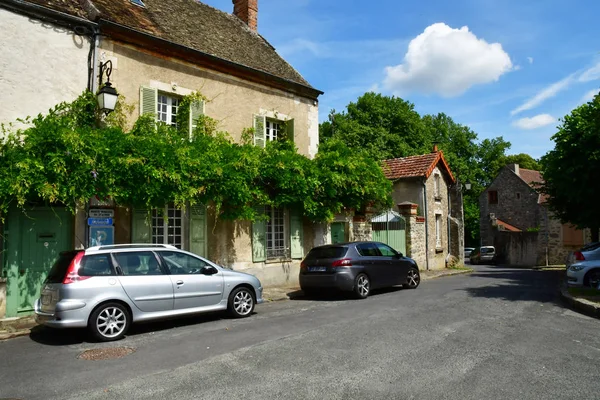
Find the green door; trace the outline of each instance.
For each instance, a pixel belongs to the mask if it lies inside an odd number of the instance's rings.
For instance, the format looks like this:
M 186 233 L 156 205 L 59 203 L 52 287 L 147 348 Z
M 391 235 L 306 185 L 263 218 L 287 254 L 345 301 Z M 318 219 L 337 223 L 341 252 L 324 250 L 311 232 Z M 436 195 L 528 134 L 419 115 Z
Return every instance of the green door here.
M 5 273 L 8 279 L 7 284 L 7 317 L 21 316 L 32 313 L 35 300 L 39 297 L 43 282 L 58 255 L 62 251 L 72 249 L 72 215 L 63 209 L 56 209 L 42 208 L 40 209 L 30 210 L 25 213 L 15 210 L 9 214 L 5 238 L 7 254 L 6 258 Z
M 345 242 L 346 241 L 345 236 L 345 223 L 343 222 L 336 222 L 331 224 L 331 234 L 332 244 L 341 243 Z

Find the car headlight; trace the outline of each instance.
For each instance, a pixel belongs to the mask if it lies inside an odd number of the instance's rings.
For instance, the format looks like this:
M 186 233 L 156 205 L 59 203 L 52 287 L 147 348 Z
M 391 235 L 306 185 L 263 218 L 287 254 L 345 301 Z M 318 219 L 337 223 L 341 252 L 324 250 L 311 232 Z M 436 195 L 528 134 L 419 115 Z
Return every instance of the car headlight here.
M 583 270 L 585 267 L 581 265 L 571 265 L 570 268 L 571 271 L 576 272 Z

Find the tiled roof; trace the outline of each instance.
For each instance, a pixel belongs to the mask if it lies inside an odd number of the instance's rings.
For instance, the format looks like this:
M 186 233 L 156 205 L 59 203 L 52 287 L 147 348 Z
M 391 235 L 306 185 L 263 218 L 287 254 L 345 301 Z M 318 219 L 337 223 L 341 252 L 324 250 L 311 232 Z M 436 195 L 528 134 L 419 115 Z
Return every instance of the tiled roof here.
M 522 232 L 522 230 L 499 219 L 496 219 L 497 225 L 503 227 L 504 229 L 505 230 L 515 232 Z
M 293 82 L 308 87 L 312 87 L 292 66 L 287 63 L 265 39 L 234 15 L 221 11 L 195 0 L 143 0 L 145 7 L 136 6 L 129 0 L 27 0 L 55 10 L 80 16 L 82 11 L 80 5 L 91 13 L 86 17 L 95 21 L 106 20 L 195 50 Z
M 544 181 L 540 171 L 519 168 L 519 174 L 520 178 L 527 183 L 530 187 L 539 192 L 542 184 L 544 183 Z M 539 193 L 538 203 L 541 204 L 547 202 L 547 195 L 543 193 Z
M 383 170 L 387 179 L 395 179 L 421 177 L 429 178 L 429 177 L 437 165 L 441 163 L 442 169 L 445 169 L 452 182 L 456 181 L 446 162 L 442 152 L 440 151 L 427 154 L 386 160 L 383 161 Z

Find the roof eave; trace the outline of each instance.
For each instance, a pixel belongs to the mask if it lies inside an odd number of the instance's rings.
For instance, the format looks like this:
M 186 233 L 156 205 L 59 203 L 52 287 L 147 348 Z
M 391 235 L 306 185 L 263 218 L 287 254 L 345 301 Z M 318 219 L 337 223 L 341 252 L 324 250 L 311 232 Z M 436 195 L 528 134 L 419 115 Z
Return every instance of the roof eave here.
M 92 29 L 98 25 L 95 22 L 79 17 L 33 3 L 20 0 L 2 0 L 0 3 L 0 7 L 8 10 L 51 22 L 62 22 L 63 27 L 65 25 L 73 29 L 78 26 L 84 26 Z M 89 33 L 91 36 L 92 32 Z
M 100 19 L 98 22 L 103 34 L 123 42 L 139 46 L 169 56 L 194 63 L 201 66 L 245 79 L 253 82 L 262 84 L 299 95 L 316 101 L 323 92 L 314 88 L 291 81 L 263 71 L 240 64 L 182 45 L 131 28 L 105 19 Z

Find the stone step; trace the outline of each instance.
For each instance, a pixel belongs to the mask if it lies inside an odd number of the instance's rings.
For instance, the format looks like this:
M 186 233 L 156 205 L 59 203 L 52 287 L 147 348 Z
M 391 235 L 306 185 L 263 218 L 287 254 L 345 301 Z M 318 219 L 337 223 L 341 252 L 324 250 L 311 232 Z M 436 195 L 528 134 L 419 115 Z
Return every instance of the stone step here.
M 27 316 L 23 317 L 12 317 L 0 319 L 0 331 L 11 332 L 16 332 L 22 330 L 27 330 L 37 325 L 33 316 Z

